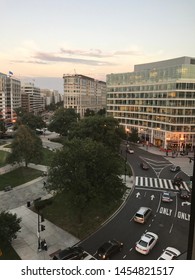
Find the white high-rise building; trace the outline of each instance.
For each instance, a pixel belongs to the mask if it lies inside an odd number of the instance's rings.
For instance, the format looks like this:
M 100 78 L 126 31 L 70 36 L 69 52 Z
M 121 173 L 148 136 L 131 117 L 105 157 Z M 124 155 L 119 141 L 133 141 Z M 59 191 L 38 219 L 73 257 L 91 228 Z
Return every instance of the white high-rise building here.
M 45 107 L 44 100 L 40 93 L 40 88 L 34 86 L 34 83 L 27 83 L 21 86 L 22 93 L 22 96 L 21 94 L 22 100 L 22 108 L 26 109 L 29 112 L 31 112 L 36 115 L 38 113 L 44 110 Z
M 83 117 L 86 110 L 89 109 L 94 111 L 97 112 L 97 111 L 106 107 L 106 83 L 102 81 L 99 81 L 89 77 L 82 75 L 75 74 L 73 75 L 68 75 L 64 74 L 63 76 L 64 82 L 64 107 L 67 108 L 72 108 Z
M 21 107 L 21 82 L 17 79 L 15 79 L 12 75 L 8 75 L 1 73 L 0 74 L 0 120 L 3 120 L 6 126 L 7 125 L 8 126 L 15 122 L 17 117 L 16 116 L 15 109 Z

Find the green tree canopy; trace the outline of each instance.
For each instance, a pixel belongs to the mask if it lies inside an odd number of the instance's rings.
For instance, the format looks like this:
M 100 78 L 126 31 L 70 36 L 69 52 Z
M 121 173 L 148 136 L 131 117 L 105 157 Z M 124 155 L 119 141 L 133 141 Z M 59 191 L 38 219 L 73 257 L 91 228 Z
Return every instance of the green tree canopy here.
M 91 200 L 95 199 L 99 200 L 103 203 L 109 199 L 116 199 L 120 198 L 124 190 L 124 185 L 119 177 L 120 173 L 120 167 L 118 155 L 110 150 L 110 149 L 101 143 L 88 138 L 84 140 L 74 139 L 65 143 L 63 150 L 56 153 L 49 172 L 48 185 L 48 189 L 59 192 L 63 192 L 70 196 L 72 201 L 76 207 L 80 209 L 80 213 Z
M 15 162 L 19 163 L 24 161 L 26 166 L 32 161 L 35 163 L 39 163 L 43 156 L 43 152 L 42 143 L 41 139 L 36 135 L 34 131 L 33 131 L 28 127 L 24 125 L 20 125 L 16 133 L 11 146 L 12 151 L 10 155 L 8 157 L 8 162 L 11 163 L 15 163 Z
M 7 212 L 4 211 L 0 213 L 0 240 L 2 243 L 3 244 L 11 243 L 11 241 L 17 237 L 17 233 L 21 228 L 20 226 L 21 218 L 17 218 L 17 216 L 18 215 Z
M 128 140 L 131 142 L 137 143 L 138 139 L 139 141 L 138 130 L 136 128 L 132 128 L 132 129 L 128 137 Z
M 79 114 L 76 113 L 74 109 L 71 108 L 67 109 L 61 107 L 57 110 L 55 112 L 48 127 L 49 130 L 51 131 L 55 131 L 55 132 L 60 134 L 60 135 L 64 136 L 68 135 L 68 133 L 71 129 L 74 124 L 76 123 L 79 118 Z
M 112 117 L 107 117 L 99 115 L 96 115 L 91 117 L 87 117 L 83 119 L 74 126 L 71 131 L 69 137 L 71 139 L 75 137 L 81 139 L 90 138 L 94 140 L 94 141 L 101 142 L 108 147 L 116 151 L 118 151 L 120 144 L 121 140 L 124 136 L 125 135 L 125 131 L 119 125 L 118 121 Z
M 16 110 L 18 118 L 17 119 L 17 125 L 19 126 L 21 124 L 28 126 L 30 129 L 35 130 L 36 128 L 40 129 L 46 126 L 46 125 L 41 116 L 37 115 L 32 114 L 34 113 L 27 112 L 23 109 L 21 108 Z

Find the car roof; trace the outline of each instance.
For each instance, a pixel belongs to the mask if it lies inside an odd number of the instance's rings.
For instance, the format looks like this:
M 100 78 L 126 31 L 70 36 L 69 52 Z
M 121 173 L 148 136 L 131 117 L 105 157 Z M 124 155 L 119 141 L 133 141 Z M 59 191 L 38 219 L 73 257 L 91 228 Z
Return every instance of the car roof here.
M 170 192 L 166 191 L 162 193 L 164 194 L 162 195 L 170 195 Z
M 106 250 L 112 246 L 114 244 L 115 244 L 114 240 L 110 240 L 106 242 L 99 247 L 99 250 Z
M 60 259 L 64 257 L 69 255 L 70 254 L 74 253 L 75 252 L 81 252 L 82 251 L 81 247 L 69 247 L 59 252 L 59 257 Z
M 135 213 L 139 213 L 144 214 L 142 213 L 149 209 L 150 210 L 152 210 L 148 207 L 140 207 L 138 211 Z
M 167 247 L 164 252 L 163 252 L 159 258 L 160 259 L 172 259 L 172 257 L 180 255 L 181 253 L 180 251 L 172 247 Z
M 142 240 L 147 242 L 153 238 L 156 238 L 157 236 L 157 235 L 151 232 L 147 232 L 143 234 L 141 238 Z

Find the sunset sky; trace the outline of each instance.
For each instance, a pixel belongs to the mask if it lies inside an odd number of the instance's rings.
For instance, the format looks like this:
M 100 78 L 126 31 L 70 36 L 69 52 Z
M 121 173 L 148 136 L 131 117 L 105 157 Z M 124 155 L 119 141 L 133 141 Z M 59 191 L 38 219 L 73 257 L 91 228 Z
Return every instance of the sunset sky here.
M 122 72 L 132 72 L 135 64 L 158 61 L 183 56 L 190 56 L 195 57 L 195 0 L 96 0 L 54 0 L 0 0 L 1 22 L 0 57 L 0 72 L 5 73 L 12 71 L 16 77 L 22 80 L 35 81 L 35 85 L 42 87 L 57 89 L 62 92 L 63 74 L 83 74 L 101 80 L 106 80 L 106 74 Z

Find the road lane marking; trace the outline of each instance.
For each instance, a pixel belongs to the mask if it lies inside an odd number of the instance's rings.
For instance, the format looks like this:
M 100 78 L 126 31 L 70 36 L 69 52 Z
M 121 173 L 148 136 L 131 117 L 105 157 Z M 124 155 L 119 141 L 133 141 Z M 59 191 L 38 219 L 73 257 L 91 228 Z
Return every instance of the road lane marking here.
M 171 233 L 173 228 L 173 222 L 169 231 L 169 233 Z
M 160 188 L 163 188 L 163 184 L 161 179 L 159 179 Z

